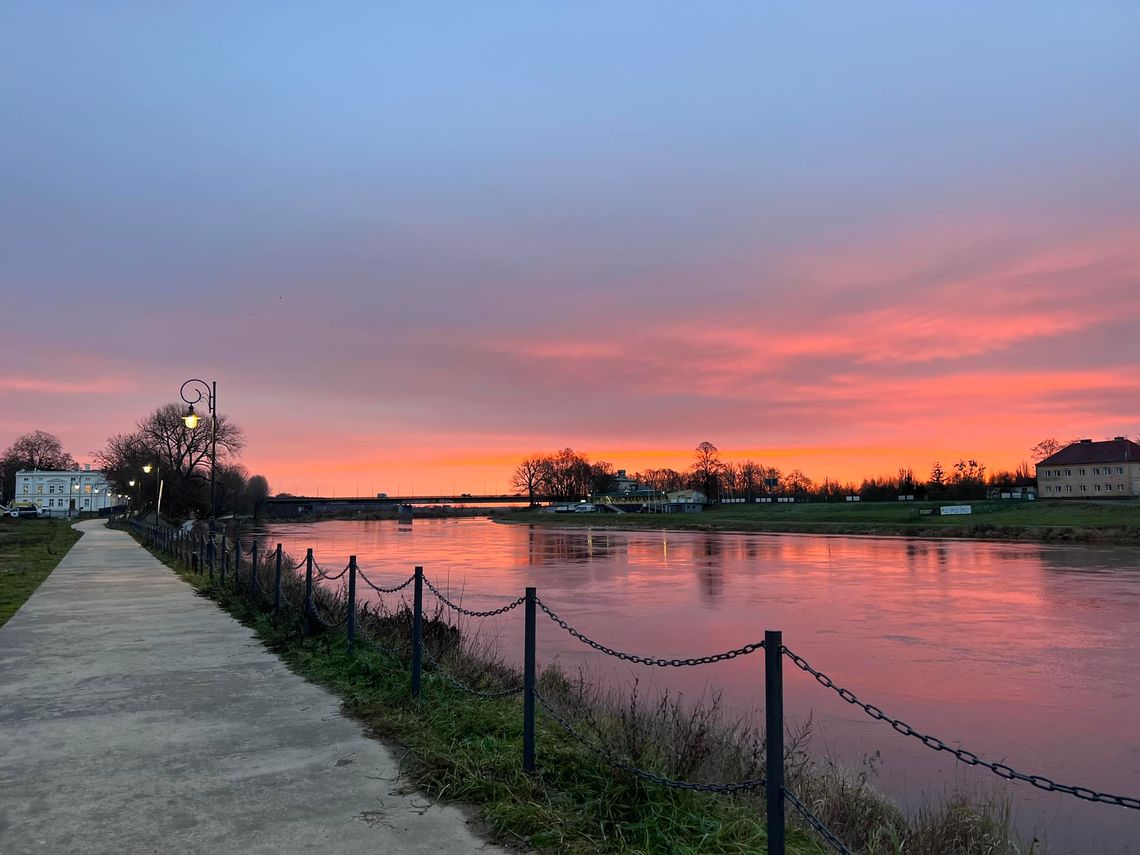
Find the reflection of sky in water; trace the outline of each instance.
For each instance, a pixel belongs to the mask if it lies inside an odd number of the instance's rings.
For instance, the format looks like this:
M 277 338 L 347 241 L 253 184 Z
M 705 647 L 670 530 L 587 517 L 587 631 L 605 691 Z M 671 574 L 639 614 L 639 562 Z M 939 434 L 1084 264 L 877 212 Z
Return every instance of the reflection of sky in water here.
M 1135 663 L 1140 652 L 1140 560 L 1127 548 L 810 536 L 557 530 L 462 520 L 420 520 L 403 532 L 391 521 L 272 525 L 271 537 L 299 556 L 311 544 L 325 566 L 342 566 L 350 553 L 379 585 L 401 580 L 415 564 L 469 608 L 493 608 L 533 584 L 548 605 L 580 630 L 618 650 L 666 658 L 705 655 L 761 638 L 765 629 L 782 629 L 786 645 L 891 716 L 1021 770 L 1129 796 L 1140 792 L 1140 698 Z M 940 794 L 955 781 L 999 791 L 1003 783 L 990 774 L 962 768 L 856 711 L 786 663 L 786 710 L 797 721 L 811 714 L 816 724 L 814 749 L 857 763 L 864 754 L 883 752 L 878 785 L 904 800 Z M 539 623 L 540 660 L 590 672 L 624 686 L 633 678 L 696 696 L 712 687 L 741 715 L 753 713 L 762 699 L 763 664 L 759 654 L 700 669 L 640 669 L 596 655 L 547 620 Z M 1140 852 L 1140 813 L 1085 803 L 1020 786 L 1012 790 L 1022 825 L 1045 829 L 1055 848 L 1106 841 L 1113 852 Z M 515 613 L 478 626 L 482 638 L 496 640 L 507 658 L 517 658 L 522 624 Z

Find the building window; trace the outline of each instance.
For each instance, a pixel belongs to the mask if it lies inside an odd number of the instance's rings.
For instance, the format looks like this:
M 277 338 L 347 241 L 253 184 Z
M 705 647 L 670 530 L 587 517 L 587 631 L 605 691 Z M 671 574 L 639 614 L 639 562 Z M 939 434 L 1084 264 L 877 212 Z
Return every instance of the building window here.
M 1120 482 L 1117 486 L 1118 491 L 1123 492 L 1125 488 L 1124 484 Z
M 1080 485 L 1080 491 L 1083 492 L 1087 492 L 1087 485 Z
M 89 508 L 90 504 L 90 499 L 88 498 L 84 498 L 84 506 Z
M 1098 468 L 1094 468 L 1093 470 L 1093 474 L 1096 475 L 1100 475 L 1100 469 Z
M 23 486 L 23 494 L 28 494 L 29 490 L 29 486 L 26 482 Z
M 1101 490 L 1102 489 L 1100 484 L 1096 484 L 1095 486 L 1095 490 L 1096 492 L 1100 492 Z
M 1071 476 L 1072 474 L 1072 470 L 1070 469 L 1066 469 L 1065 471 L 1065 475 L 1067 476 Z
M 1066 492 L 1072 492 L 1072 485 L 1066 485 Z
M 1116 474 L 1123 474 L 1124 470 L 1123 467 L 1117 467 L 1116 470 Z
M 42 494 L 43 492 L 43 485 L 41 484 L 37 484 L 37 494 Z

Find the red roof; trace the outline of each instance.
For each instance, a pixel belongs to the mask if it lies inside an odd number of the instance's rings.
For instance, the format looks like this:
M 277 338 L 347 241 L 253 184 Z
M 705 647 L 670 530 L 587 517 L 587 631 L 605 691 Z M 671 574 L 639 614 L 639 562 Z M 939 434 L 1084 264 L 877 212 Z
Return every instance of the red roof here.
M 1084 440 L 1069 445 L 1060 451 L 1039 462 L 1038 467 L 1054 465 L 1085 464 L 1099 464 L 1133 462 L 1140 463 L 1140 444 L 1119 436 L 1112 440 L 1096 442 Z

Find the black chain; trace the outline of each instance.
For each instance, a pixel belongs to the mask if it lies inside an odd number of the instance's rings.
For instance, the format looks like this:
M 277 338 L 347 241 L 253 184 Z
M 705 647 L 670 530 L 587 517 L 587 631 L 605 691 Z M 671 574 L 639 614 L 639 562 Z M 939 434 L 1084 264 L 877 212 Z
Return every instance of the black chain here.
M 549 608 L 541 599 L 536 599 L 537 605 L 544 612 L 558 625 L 576 639 L 602 653 L 626 661 L 660 667 L 674 667 L 695 666 L 715 663 L 750 654 L 764 647 L 763 641 L 752 643 L 739 648 L 707 656 L 682 659 L 669 659 L 646 657 L 621 652 L 596 642 L 572 627 Z
M 763 788 L 765 783 L 764 779 L 754 779 L 728 784 L 697 783 L 675 780 L 636 767 L 619 757 L 605 745 L 599 745 L 583 736 L 564 718 L 554 710 L 550 704 L 536 689 L 533 693 L 542 708 L 576 740 L 614 766 L 638 778 L 671 788 L 703 792 L 723 793 L 727 794 Z
M 340 572 L 334 575 L 326 573 L 322 567 L 314 561 L 314 568 L 316 571 L 319 578 L 329 581 L 336 581 L 345 576 L 349 569 L 350 565 L 346 565 Z
M 390 594 L 398 592 L 414 582 L 415 576 L 411 576 L 401 584 L 389 588 L 378 586 L 366 577 L 363 571 L 358 569 L 357 574 L 359 578 L 376 592 L 384 594 Z
M 357 631 L 366 642 L 382 652 L 393 655 L 402 655 L 404 651 L 398 648 L 389 647 L 378 642 L 369 635 L 365 629 L 363 621 L 358 621 L 356 627 Z
M 426 658 L 434 667 L 437 673 L 448 683 L 454 687 L 468 694 L 485 699 L 496 699 L 521 693 L 523 689 L 522 685 L 503 690 L 488 692 L 473 689 L 451 676 L 431 653 L 426 644 L 422 644 L 421 649 Z
M 466 616 L 481 618 L 499 615 L 518 607 L 525 602 L 525 597 L 521 597 L 506 605 L 497 609 L 486 611 L 476 611 L 464 608 L 452 602 L 425 577 L 423 581 L 444 605 Z
M 315 617 L 317 621 L 327 628 L 333 629 L 341 626 L 345 624 L 347 620 L 347 615 L 338 621 L 330 621 L 321 616 L 314 602 L 311 598 L 309 601 L 309 613 Z
M 815 669 L 801 657 L 784 646 L 783 651 L 795 665 L 815 678 L 821 685 L 834 691 L 845 701 L 860 708 L 873 719 L 887 722 L 898 733 L 915 738 L 931 749 L 950 753 L 960 761 L 971 766 L 981 766 L 1007 780 L 1023 781 L 1045 791 L 1068 794 L 1087 801 L 1109 804 L 1140 811 L 1140 799 L 1099 792 L 1086 787 L 1059 784 L 1046 777 L 1021 773 L 1003 763 L 984 760 L 974 753 L 965 749 L 952 747 L 937 737 L 918 731 L 905 722 L 889 716 L 876 706 L 863 701 L 847 689 L 839 686 L 827 675 Z
M 807 822 L 834 850 L 842 855 L 854 855 L 844 843 L 817 817 L 785 786 L 783 790 L 784 797 L 793 804 Z

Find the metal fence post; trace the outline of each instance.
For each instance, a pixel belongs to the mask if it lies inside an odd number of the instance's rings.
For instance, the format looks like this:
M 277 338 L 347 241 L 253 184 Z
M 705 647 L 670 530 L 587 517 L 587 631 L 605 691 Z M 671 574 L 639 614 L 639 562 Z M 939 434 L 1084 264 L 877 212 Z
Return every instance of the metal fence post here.
M 523 729 L 523 770 L 532 773 L 535 769 L 535 694 L 536 670 L 536 587 L 525 587 L 524 656 Z
M 354 554 L 349 559 L 347 628 L 348 642 L 348 651 L 350 655 L 354 654 L 355 646 L 356 588 L 357 559 Z
M 258 568 L 258 544 L 256 540 L 252 543 L 251 552 L 251 566 L 249 592 L 249 597 L 252 601 L 256 597 L 259 587 L 259 583 L 257 578 Z
M 423 630 L 422 617 L 423 577 L 423 566 L 416 566 L 414 570 L 413 629 L 412 660 L 412 696 L 419 698 L 421 690 Z
M 309 614 L 312 591 L 313 561 L 313 549 L 308 547 L 306 555 L 306 571 L 305 594 L 303 609 L 303 635 L 308 637 L 311 633 Z
M 768 849 L 769 855 L 785 855 L 784 747 L 782 659 L 783 658 L 782 631 L 765 631 L 765 717 L 766 739 L 766 810 Z
M 207 547 L 207 555 L 209 579 L 212 581 L 214 577 L 216 554 L 216 544 L 212 533 L 209 537 Z
M 276 548 L 275 565 L 274 604 L 273 608 L 274 614 L 278 614 L 280 610 L 281 587 L 282 569 L 282 544 L 278 543 Z
M 229 560 L 229 553 L 227 547 L 227 541 L 225 536 L 223 534 L 222 543 L 222 564 L 220 578 L 221 585 L 224 589 Z

